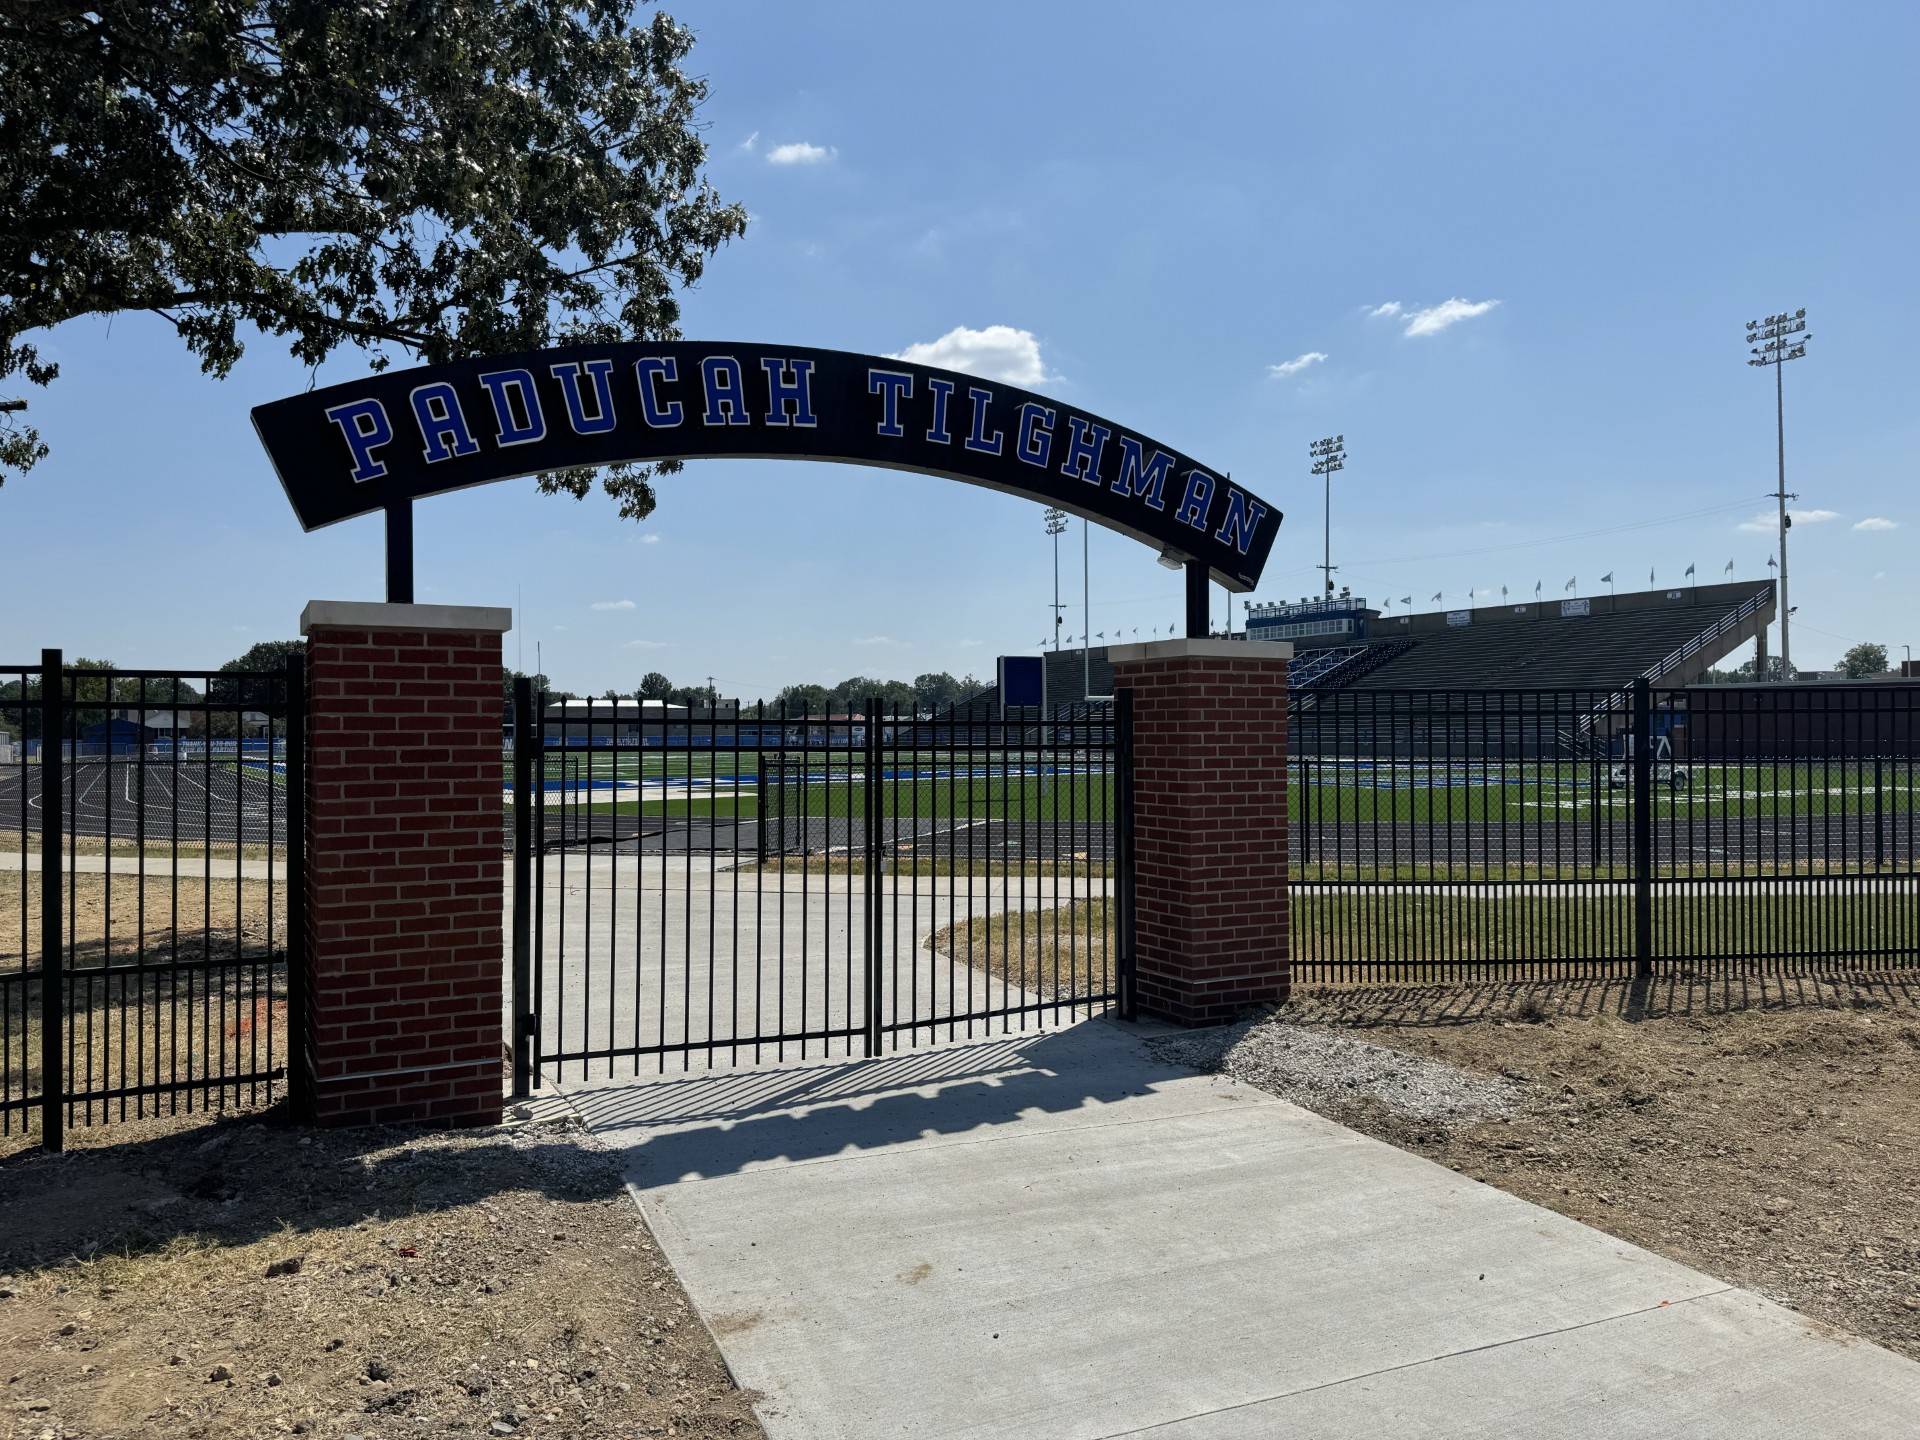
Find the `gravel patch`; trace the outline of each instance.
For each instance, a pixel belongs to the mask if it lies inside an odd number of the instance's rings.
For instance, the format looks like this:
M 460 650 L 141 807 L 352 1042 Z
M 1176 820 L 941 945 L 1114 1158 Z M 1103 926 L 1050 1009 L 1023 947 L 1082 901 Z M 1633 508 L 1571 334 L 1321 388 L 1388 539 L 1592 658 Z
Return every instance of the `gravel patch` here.
M 1520 1081 L 1479 1076 L 1442 1062 L 1413 1056 L 1319 1027 L 1255 1020 L 1235 1026 L 1150 1041 L 1151 1052 L 1163 1061 L 1230 1076 L 1306 1108 L 1325 1113 L 1369 1096 L 1402 1116 L 1423 1119 L 1467 1120 L 1510 1116 L 1526 1088 Z

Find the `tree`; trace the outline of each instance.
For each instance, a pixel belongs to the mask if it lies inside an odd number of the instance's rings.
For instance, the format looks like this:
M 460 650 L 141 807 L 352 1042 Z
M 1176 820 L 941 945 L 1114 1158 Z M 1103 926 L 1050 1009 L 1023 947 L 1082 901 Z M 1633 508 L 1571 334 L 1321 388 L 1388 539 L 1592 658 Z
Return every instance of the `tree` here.
M 221 666 L 222 672 L 282 672 L 289 661 L 305 656 L 306 642 L 300 639 L 261 641 L 249 647 L 243 654 Z
M 361 0 L 0 0 L 0 213 L 0 375 L 46 386 L 59 370 L 22 336 L 83 316 L 142 310 L 168 321 L 205 372 L 224 378 L 243 354 L 243 326 L 286 339 L 300 361 L 315 366 L 344 345 L 362 348 L 377 371 L 399 353 L 427 362 L 568 343 L 676 335 L 677 289 L 697 284 L 712 253 L 745 230 L 745 210 L 721 202 L 701 174 L 707 151 L 694 123 L 707 86 L 683 69 L 694 37 L 664 12 L 634 25 L 629 0 Z M 655 505 L 647 466 L 611 467 L 602 480 L 625 517 L 644 518 Z M 7 412 L 0 419 L 0 470 L 25 471 L 47 452 L 36 431 Z M 541 476 L 542 490 L 586 496 L 593 475 L 584 469 Z
M 917 712 L 933 714 L 949 708 L 963 697 L 961 682 L 949 673 L 939 672 L 919 675 L 913 683 L 914 705 Z
M 1885 645 L 1869 642 L 1862 642 L 1854 645 L 1841 658 L 1838 669 L 1849 679 L 1862 679 L 1880 675 L 1888 670 L 1888 654 Z
M 784 705 L 791 714 L 821 715 L 828 712 L 832 697 L 827 688 L 816 684 L 799 684 L 785 687 L 776 695 L 775 706 Z
M 648 672 L 642 679 L 634 698 L 640 700 L 667 700 L 675 688 L 667 676 L 660 672 Z
M 541 673 L 528 674 L 507 666 L 503 671 L 503 720 L 510 724 L 514 719 L 514 696 L 515 682 L 522 677 L 530 680 L 535 706 L 540 705 L 540 697 L 551 690 L 551 683 L 548 677 Z M 549 694 L 550 701 L 570 697 L 563 694 Z
M 1799 673 L 1797 667 L 1786 667 L 1779 656 L 1769 656 L 1764 670 L 1756 672 L 1755 660 L 1750 659 L 1737 666 L 1733 674 L 1740 682 L 1749 683 L 1755 680 L 1776 681 L 1794 678 Z
M 243 653 L 221 666 L 220 675 L 227 676 L 244 673 L 254 678 L 239 680 L 214 678 L 207 697 L 217 704 L 241 706 L 248 710 L 270 714 L 284 699 L 284 688 L 276 677 L 283 675 L 289 660 L 303 659 L 306 649 L 305 640 L 258 641 Z M 211 732 L 224 735 L 236 733 L 239 727 L 238 716 L 231 712 L 206 712 L 205 721 Z

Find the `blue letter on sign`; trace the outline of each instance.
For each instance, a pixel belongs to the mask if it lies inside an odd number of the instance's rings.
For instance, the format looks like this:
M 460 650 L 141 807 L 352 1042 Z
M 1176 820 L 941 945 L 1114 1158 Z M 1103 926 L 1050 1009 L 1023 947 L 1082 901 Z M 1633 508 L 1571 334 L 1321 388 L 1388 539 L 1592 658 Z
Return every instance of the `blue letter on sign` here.
M 551 372 L 560 382 L 572 429 L 582 435 L 609 432 L 615 428 L 616 420 L 612 399 L 610 378 L 614 362 L 607 360 L 591 360 L 583 363 L 586 373 L 591 377 L 595 399 L 595 411 L 591 417 L 586 414 L 580 383 L 581 362 L 572 362 L 551 366 Z
M 481 374 L 478 379 L 488 389 L 497 421 L 497 444 L 504 447 L 535 442 L 545 437 L 546 429 L 532 375 L 526 369 L 511 369 Z M 524 424 L 515 415 L 510 391 L 517 391 L 525 417 Z
M 1139 440 L 1123 434 L 1118 438 L 1122 456 L 1119 473 L 1111 488 L 1115 492 L 1125 495 L 1144 496 L 1146 507 L 1156 511 L 1164 510 L 1163 486 L 1171 473 L 1172 458 L 1158 449 L 1154 450 L 1151 461 L 1143 461 L 1143 445 Z
M 714 356 L 701 361 L 705 398 L 704 425 L 751 424 L 751 417 L 746 408 L 741 367 L 735 358 L 727 356 Z
M 777 358 L 765 357 L 760 361 L 768 377 L 770 397 L 766 423 L 770 426 L 785 426 L 790 423 L 796 427 L 813 428 L 818 424 L 811 407 L 810 380 L 814 365 L 811 360 L 792 359 L 784 362 Z M 790 371 L 794 379 L 789 383 L 784 377 Z M 790 404 L 793 408 L 790 418 L 787 408 Z
M 1190 474 L 1180 506 L 1176 514 L 1176 520 L 1187 524 L 1193 528 L 1205 530 L 1207 515 L 1216 485 L 1215 478 L 1196 467 Z
M 437 463 L 451 458 L 477 453 L 480 447 L 471 434 L 461 411 L 457 395 L 452 386 L 444 382 L 435 382 L 417 387 L 411 392 L 412 408 L 426 443 L 424 457 L 428 463 Z
M 366 399 L 329 408 L 323 413 L 340 428 L 354 460 L 352 479 L 357 482 L 371 481 L 387 474 L 384 463 L 374 459 L 372 452 L 393 440 L 393 433 L 383 405 L 376 399 Z
M 1027 463 L 1044 468 L 1048 464 L 1053 438 L 1051 429 L 1056 413 L 1051 409 L 1028 401 L 1020 407 L 1016 450 L 1019 458 Z
M 971 433 L 963 443 L 967 449 L 995 456 L 1001 455 L 1003 448 L 1003 435 L 996 430 L 991 436 L 986 434 L 987 408 L 993 397 L 993 392 L 977 388 L 969 388 L 969 394 L 973 404 Z
M 1263 503 L 1249 498 L 1236 488 L 1230 487 L 1227 512 L 1222 525 L 1214 536 L 1217 541 L 1234 544 L 1239 554 L 1245 555 L 1267 510 Z
M 649 426 L 655 428 L 671 428 L 681 424 L 684 416 L 683 408 L 677 400 L 663 405 L 659 399 L 656 385 L 658 380 L 663 379 L 670 383 L 677 383 L 677 364 L 672 357 L 642 359 L 636 362 L 635 369 L 642 403 L 643 417 Z
M 1069 421 L 1070 432 L 1065 461 L 1061 468 L 1062 473 L 1095 485 L 1100 483 L 1099 470 L 1100 460 L 1110 432 L 1105 426 L 1090 423 L 1080 416 L 1072 416 Z
M 929 377 L 929 387 L 934 399 L 933 422 L 925 437 L 930 443 L 951 444 L 948 414 L 949 410 L 949 401 L 956 388 L 952 381 Z
M 877 435 L 890 438 L 903 438 L 904 432 L 899 416 L 899 401 L 903 398 L 911 398 L 913 393 L 913 378 L 911 373 L 869 369 L 869 394 L 882 395 L 882 416 L 876 431 Z

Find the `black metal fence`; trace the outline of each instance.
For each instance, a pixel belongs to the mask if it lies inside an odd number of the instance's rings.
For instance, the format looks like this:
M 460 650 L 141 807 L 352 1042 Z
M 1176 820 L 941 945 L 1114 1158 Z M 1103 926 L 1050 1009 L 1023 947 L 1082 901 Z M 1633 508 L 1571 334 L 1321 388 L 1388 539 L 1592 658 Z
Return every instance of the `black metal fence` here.
M 0 667 L 0 961 L 0 1134 L 37 1128 L 42 1144 L 60 1149 L 66 1128 L 176 1111 L 265 1103 L 301 1073 L 288 1067 L 289 1044 L 301 1032 L 299 881 L 304 730 L 301 674 L 76 669 L 50 649 L 39 666 Z
M 1916 760 L 1920 758 L 1920 685 L 1706 686 L 1667 691 L 1641 683 L 1622 691 L 1340 691 L 1295 704 L 1292 714 L 1293 932 L 1296 977 L 1303 983 L 1811 971 L 1913 966 L 1920 961 L 1920 874 L 1916 874 Z
M 523 690 L 518 696 L 513 766 L 515 1043 L 517 1084 L 523 1090 L 538 1077 L 853 1054 L 1038 1025 L 1112 1004 L 1122 994 L 1129 950 L 1124 888 L 1115 883 L 1123 837 L 1116 775 L 1127 741 L 1126 711 L 1109 706 L 1037 718 L 926 717 L 867 706 L 861 713 L 820 716 L 766 708 L 712 716 L 639 715 L 633 705 L 575 703 L 555 709 Z

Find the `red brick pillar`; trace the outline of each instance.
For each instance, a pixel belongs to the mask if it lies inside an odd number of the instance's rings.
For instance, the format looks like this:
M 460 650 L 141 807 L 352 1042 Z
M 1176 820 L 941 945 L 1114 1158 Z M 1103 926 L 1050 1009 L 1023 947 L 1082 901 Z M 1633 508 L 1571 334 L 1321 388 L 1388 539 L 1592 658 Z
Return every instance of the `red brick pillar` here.
M 314 1120 L 325 1125 L 406 1122 L 477 1126 L 499 1122 L 502 1096 L 503 830 L 501 634 L 511 626 L 511 611 L 495 608 L 315 601 L 306 608 L 308 724 L 305 896 L 309 1009 L 308 1059 Z
M 1133 691 L 1134 754 L 1136 996 L 1140 1011 L 1192 1027 L 1226 1023 L 1253 1006 L 1285 1001 L 1290 981 L 1287 780 L 1287 666 L 1291 645 L 1252 641 L 1177 639 L 1112 648 L 1115 689 Z

